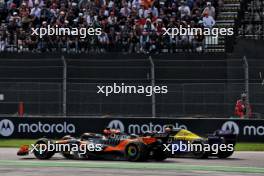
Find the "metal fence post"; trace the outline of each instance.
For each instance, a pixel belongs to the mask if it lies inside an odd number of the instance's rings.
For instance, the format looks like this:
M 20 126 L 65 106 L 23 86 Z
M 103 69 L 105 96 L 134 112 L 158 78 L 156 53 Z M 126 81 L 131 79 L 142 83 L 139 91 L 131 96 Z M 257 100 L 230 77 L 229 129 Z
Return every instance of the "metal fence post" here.
M 68 116 L 67 115 L 67 64 L 65 59 L 63 55 L 61 58 L 63 63 L 63 83 L 62 87 L 63 85 L 62 90 L 63 88 L 62 95 L 62 112 L 64 117 Z
M 245 92 L 247 96 L 246 101 L 246 109 L 247 111 L 246 116 L 248 119 L 249 115 L 249 109 L 250 111 L 249 102 L 249 77 L 248 62 L 246 56 L 243 57 L 244 67 L 244 75 L 245 79 L 244 77 L 245 81 Z
M 151 85 L 154 89 L 155 85 L 155 66 L 153 60 L 151 56 L 148 57 L 150 58 L 148 58 L 150 62 L 151 66 Z M 152 93 L 152 117 L 155 118 L 156 116 L 156 97 L 155 93 Z

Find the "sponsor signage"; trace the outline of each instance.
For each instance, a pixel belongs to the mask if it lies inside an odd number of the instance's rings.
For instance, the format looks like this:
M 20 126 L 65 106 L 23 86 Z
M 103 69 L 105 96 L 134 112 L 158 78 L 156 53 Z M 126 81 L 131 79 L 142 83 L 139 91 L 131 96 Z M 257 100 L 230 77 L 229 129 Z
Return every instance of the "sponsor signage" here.
M 11 136 L 13 134 L 14 130 L 14 125 L 12 121 L 7 119 L 2 119 L 0 122 L 0 135 L 4 136 L 5 137 Z
M 229 130 L 233 131 L 234 134 L 237 134 L 242 137 L 249 136 L 253 136 L 264 137 L 264 121 L 262 120 L 258 121 L 252 120 L 254 121 L 248 121 L 249 123 L 247 124 L 242 122 L 246 122 L 242 120 L 240 120 L 242 121 L 237 120 L 239 121 L 228 121 L 224 122 L 224 123 L 221 128 L 223 130 Z M 256 123 L 256 122 L 260 122 L 261 123 Z M 253 122 L 255 123 L 252 123 Z
M 86 132 L 91 132 L 102 133 L 103 129 L 107 127 L 111 128 L 118 129 L 122 132 L 132 134 L 140 134 L 152 131 L 163 132 L 166 125 L 171 125 L 177 128 L 187 129 L 200 135 L 204 135 L 212 133 L 216 130 L 228 130 L 238 135 L 238 140 L 245 142 L 264 142 L 264 120 L 251 120 L 229 119 L 200 119 L 192 118 L 194 119 L 166 118 L 99 118 L 28 118 L 19 118 L 0 118 L 0 138 L 37 138 L 45 136 L 51 138 L 59 138 L 65 135 L 71 135 L 77 137 Z
M 234 133 L 232 134 L 237 134 L 238 136 L 239 132 L 239 127 L 236 122 L 231 121 L 228 121 L 224 122 L 221 128 L 222 130 L 227 131 L 231 131 Z
M 75 134 L 76 129 L 75 125 L 66 121 L 60 120 L 59 123 L 56 119 L 55 121 L 51 119 L 50 122 L 48 119 L 30 118 L 21 119 L 17 118 L 1 119 L 0 117 L 0 138 L 3 137 L 10 137 L 27 138 L 31 138 L 44 136 L 49 137 L 53 137 L 57 135 L 61 136 L 61 134 Z

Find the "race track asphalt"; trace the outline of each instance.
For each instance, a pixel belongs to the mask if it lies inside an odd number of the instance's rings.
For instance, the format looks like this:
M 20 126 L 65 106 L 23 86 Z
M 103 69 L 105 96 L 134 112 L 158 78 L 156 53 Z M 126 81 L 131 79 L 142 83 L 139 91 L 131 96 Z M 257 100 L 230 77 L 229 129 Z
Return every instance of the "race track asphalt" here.
M 57 154 L 50 160 L 40 160 L 34 159 L 34 155 L 21 157 L 16 156 L 17 149 L 13 148 L 0 148 L 0 176 L 75 176 L 120 176 L 118 175 L 127 176 L 173 176 L 177 175 L 188 176 L 196 176 L 200 175 L 207 176 L 223 176 L 227 175 L 238 176 L 254 176 L 252 175 L 260 176 L 264 176 L 264 152 L 235 152 L 231 158 L 225 159 L 218 159 L 214 158 L 198 160 L 199 159 L 183 158 L 178 158 L 168 159 L 163 162 L 146 162 L 138 163 L 123 161 L 100 161 L 78 160 L 65 160 L 61 155 Z

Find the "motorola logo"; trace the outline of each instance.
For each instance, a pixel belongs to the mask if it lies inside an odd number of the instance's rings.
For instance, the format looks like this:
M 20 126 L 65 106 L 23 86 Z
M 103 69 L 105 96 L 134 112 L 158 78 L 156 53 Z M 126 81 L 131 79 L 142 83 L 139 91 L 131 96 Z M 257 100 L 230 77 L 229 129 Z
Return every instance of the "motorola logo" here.
M 13 122 L 7 119 L 4 119 L 0 121 L 0 135 L 7 137 L 12 135 L 14 131 L 14 126 Z
M 113 129 L 118 129 L 121 131 L 119 132 L 124 132 L 125 130 L 124 124 L 119 120 L 112 120 L 108 125 L 107 127 Z
M 223 124 L 221 129 L 225 131 L 232 131 L 234 135 L 235 134 L 239 134 L 239 127 L 236 122 L 232 121 L 228 121 Z

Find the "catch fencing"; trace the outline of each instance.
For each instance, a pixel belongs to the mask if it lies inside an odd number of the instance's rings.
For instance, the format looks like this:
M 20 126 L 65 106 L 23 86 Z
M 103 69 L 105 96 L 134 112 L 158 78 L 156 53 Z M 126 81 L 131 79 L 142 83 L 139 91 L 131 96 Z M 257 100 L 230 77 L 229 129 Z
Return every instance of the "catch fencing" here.
M 167 86 L 167 93 L 161 93 L 155 94 L 155 102 L 153 102 L 152 96 L 148 96 L 147 92 L 143 93 L 120 93 L 116 94 L 112 93 L 107 96 L 102 93 L 98 93 L 99 89 L 98 86 L 107 86 L 114 85 L 111 83 L 106 84 L 100 83 L 68 83 L 65 95 L 62 83 L 37 83 L 33 82 L 29 83 L 16 83 L 0 82 L 0 92 L 3 96 L 0 102 L 0 111 L 2 115 L 14 116 L 18 115 L 19 109 L 22 103 L 24 113 L 29 116 L 46 115 L 50 115 L 63 116 L 63 106 L 64 100 L 63 96 L 66 96 L 66 115 L 71 116 L 90 116 L 94 115 L 107 116 L 152 116 L 152 111 L 153 105 L 156 109 L 156 117 L 192 116 L 221 117 L 229 117 L 233 115 L 236 101 L 240 98 L 240 95 L 244 90 L 245 85 L 237 83 L 210 83 L 174 84 L 156 84 L 156 86 Z M 263 105 L 264 93 L 262 84 L 253 83 L 249 85 L 249 101 L 252 106 L 255 117 L 261 118 L 260 114 L 264 114 Z M 124 84 L 127 86 L 141 86 L 146 87 L 152 85 L 145 83 L 140 84 Z M 121 84 L 116 85 L 121 86 Z

